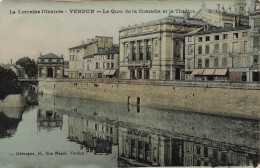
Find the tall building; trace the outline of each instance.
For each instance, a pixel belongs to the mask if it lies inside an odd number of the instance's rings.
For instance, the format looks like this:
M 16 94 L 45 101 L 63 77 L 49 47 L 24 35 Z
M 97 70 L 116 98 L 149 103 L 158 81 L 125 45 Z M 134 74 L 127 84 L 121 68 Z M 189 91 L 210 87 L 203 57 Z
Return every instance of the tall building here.
M 83 58 L 86 56 L 90 55 L 95 54 L 105 49 L 108 49 L 112 47 L 113 41 L 113 37 L 97 36 L 96 35 L 95 39 L 88 39 L 87 42 L 82 41 L 81 45 L 76 46 L 71 48 L 69 48 L 70 59 L 69 60 L 69 70 L 68 72 L 69 78 L 83 78 L 84 74 L 84 63 Z
M 170 16 L 165 18 L 138 25 L 130 26 L 121 28 L 119 32 L 120 50 L 120 77 L 124 79 L 146 79 L 169 80 L 178 80 L 184 78 L 184 57 L 182 48 L 183 46 L 183 39 L 176 36 L 181 35 L 204 26 L 206 23 L 198 19 L 191 19 L 189 13 L 184 13 L 184 17 Z

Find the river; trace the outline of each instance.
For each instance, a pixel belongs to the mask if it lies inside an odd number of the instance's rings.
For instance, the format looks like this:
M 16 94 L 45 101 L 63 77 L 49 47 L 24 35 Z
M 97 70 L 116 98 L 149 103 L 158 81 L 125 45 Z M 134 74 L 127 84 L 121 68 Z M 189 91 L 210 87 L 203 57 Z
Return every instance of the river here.
M 89 167 L 100 168 L 104 167 L 157 166 L 251 166 L 259 164 L 259 152 L 260 146 L 259 141 L 260 135 L 260 121 L 237 118 L 203 114 L 184 111 L 169 110 L 158 108 L 154 108 L 143 106 L 137 106 L 120 103 L 112 103 L 85 99 L 51 96 L 53 95 L 40 95 L 36 98 L 38 103 L 33 103 L 25 108 L 0 108 L 0 167 Z M 8 115 L 11 113 L 17 115 Z

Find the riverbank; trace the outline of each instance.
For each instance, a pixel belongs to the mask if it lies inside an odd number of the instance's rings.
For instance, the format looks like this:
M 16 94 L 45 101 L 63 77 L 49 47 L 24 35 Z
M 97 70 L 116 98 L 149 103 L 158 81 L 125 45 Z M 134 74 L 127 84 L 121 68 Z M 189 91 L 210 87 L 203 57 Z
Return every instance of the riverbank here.
M 63 96 L 85 98 L 89 99 L 131 104 L 135 105 L 139 104 L 145 106 L 158 107 L 203 113 L 236 117 L 255 119 L 260 120 L 260 106 L 257 105 L 260 99 L 260 85 L 256 83 L 227 83 L 205 82 L 191 82 L 157 81 L 148 81 L 140 80 L 142 81 L 122 80 L 106 80 L 102 79 L 98 80 L 76 79 L 43 79 L 39 81 L 39 93 Z

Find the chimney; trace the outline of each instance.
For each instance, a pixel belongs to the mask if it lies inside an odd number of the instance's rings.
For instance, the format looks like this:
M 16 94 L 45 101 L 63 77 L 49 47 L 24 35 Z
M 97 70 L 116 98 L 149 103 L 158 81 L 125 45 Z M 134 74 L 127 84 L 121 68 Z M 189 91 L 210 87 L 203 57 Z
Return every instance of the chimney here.
M 63 58 L 63 54 L 61 54 L 62 59 Z
M 220 12 L 220 4 L 217 4 L 217 11 Z
M 40 53 L 40 57 L 42 57 L 42 53 Z
M 184 19 L 188 20 L 189 18 L 190 20 L 190 12 L 184 12 L 183 15 Z
M 12 64 L 12 58 L 11 60 L 11 66 Z
M 95 41 L 93 40 L 95 39 L 91 39 L 91 42 Z
M 85 42 L 86 41 L 81 41 L 81 44 L 84 44 Z
M 87 39 L 87 43 L 90 43 L 90 39 Z

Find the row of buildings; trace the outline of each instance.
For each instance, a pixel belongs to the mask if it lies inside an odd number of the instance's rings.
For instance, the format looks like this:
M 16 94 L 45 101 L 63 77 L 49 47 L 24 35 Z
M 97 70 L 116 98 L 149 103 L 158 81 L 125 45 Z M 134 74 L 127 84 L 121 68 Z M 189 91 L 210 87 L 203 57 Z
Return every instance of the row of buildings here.
M 169 16 L 165 18 L 133 26 L 123 27 L 119 30 L 119 44 L 115 45 L 112 37 L 100 36 L 96 36 L 95 39 L 90 39 L 75 47 L 69 48 L 69 63 L 68 78 L 110 78 L 114 77 L 124 79 L 142 79 L 165 80 L 196 80 L 233 81 L 260 81 L 259 52 L 260 10 L 260 2 L 257 0 L 251 0 L 251 6 L 247 9 L 247 4 L 245 0 L 237 0 L 234 2 L 235 12 L 230 8 L 226 9 L 218 4 L 216 10 L 208 9 L 204 3 L 192 18 L 189 13 L 184 13 L 183 17 L 177 16 Z

